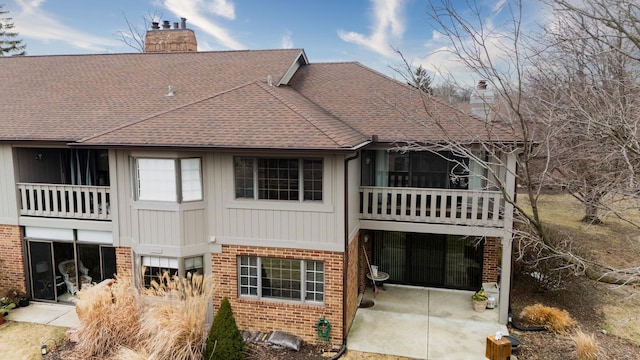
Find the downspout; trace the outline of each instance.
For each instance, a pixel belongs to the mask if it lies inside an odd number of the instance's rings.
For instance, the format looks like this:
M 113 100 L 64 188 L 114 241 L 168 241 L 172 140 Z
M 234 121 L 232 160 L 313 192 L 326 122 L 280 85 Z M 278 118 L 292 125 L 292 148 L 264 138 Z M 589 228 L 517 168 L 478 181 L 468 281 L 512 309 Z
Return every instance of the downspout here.
M 347 337 L 347 286 L 349 259 L 349 208 L 349 203 L 348 199 L 349 195 L 348 190 L 348 168 L 349 162 L 360 157 L 360 149 L 352 156 L 345 158 L 344 167 L 344 234 L 344 249 L 343 282 L 342 316 L 343 340 L 342 348 L 340 354 L 343 352 L 346 347 Z

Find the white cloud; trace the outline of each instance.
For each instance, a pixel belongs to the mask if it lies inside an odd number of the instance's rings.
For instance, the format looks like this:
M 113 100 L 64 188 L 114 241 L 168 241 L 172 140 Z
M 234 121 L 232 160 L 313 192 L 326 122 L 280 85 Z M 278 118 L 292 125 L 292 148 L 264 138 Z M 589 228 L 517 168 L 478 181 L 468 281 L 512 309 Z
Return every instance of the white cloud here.
M 403 13 L 405 0 L 371 0 L 373 7 L 373 16 L 372 33 L 368 36 L 355 32 L 350 32 L 339 30 L 338 35 L 344 41 L 364 46 L 375 52 L 388 57 L 394 56 L 394 41 L 399 41 L 404 33 L 405 30 Z
M 42 10 L 41 6 L 46 0 L 16 0 L 15 2 L 19 9 L 11 14 L 14 20 L 15 29 L 22 37 L 35 39 L 43 41 L 61 41 L 80 49 L 96 52 L 102 52 L 109 48 L 118 47 L 123 46 L 119 41 L 112 39 L 95 36 L 78 30 L 63 24 L 59 20 Z
M 294 44 L 293 42 L 292 35 L 291 31 L 287 31 L 281 38 L 281 43 L 280 47 L 284 49 L 289 49 L 293 48 Z
M 235 50 L 247 48 L 243 44 L 233 38 L 228 30 L 216 24 L 209 19 L 206 15 L 212 15 L 224 17 L 231 20 L 235 19 L 235 12 L 233 4 L 226 0 L 214 0 L 210 1 L 200 0 L 164 0 L 164 6 L 178 17 L 183 17 L 187 18 L 190 24 L 199 28 L 207 34 L 215 38 L 221 44 L 227 48 Z
M 235 9 L 234 4 L 229 2 L 226 0 L 213 0 L 209 6 L 213 14 L 227 18 L 232 20 L 235 19 Z

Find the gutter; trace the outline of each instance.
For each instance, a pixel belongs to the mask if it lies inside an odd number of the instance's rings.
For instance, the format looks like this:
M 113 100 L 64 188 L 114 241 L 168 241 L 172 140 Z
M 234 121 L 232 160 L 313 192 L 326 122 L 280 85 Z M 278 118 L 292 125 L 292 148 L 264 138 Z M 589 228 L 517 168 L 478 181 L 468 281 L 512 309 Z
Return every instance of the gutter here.
M 349 258 L 349 215 L 349 203 L 348 199 L 349 195 L 348 190 L 348 168 L 349 162 L 360 157 L 360 152 L 359 150 L 352 156 L 346 157 L 344 163 L 344 225 L 345 229 L 344 242 L 343 281 L 342 317 L 343 341 L 341 352 L 337 355 L 336 359 L 343 353 L 346 348 L 347 336 L 347 317 L 346 319 L 347 311 L 347 286 Z

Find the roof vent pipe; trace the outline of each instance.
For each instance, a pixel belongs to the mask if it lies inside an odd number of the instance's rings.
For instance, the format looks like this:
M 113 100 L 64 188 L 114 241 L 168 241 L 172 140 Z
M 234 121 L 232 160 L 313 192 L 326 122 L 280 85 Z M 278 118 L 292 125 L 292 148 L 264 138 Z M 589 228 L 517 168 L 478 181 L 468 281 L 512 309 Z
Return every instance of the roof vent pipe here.
M 181 29 L 186 29 L 186 18 L 182 17 L 180 18 L 181 22 Z

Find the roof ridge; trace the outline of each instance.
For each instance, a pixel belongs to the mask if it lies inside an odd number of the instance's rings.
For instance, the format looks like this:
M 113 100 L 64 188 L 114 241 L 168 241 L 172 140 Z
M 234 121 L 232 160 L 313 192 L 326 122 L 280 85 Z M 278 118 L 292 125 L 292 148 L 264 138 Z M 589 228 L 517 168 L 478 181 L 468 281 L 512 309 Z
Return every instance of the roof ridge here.
M 151 115 L 141 119 L 135 120 L 130 122 L 91 136 L 83 138 L 75 142 L 80 143 L 102 136 L 103 136 L 116 131 L 121 130 L 127 127 L 139 124 L 146 121 L 171 112 L 190 106 L 197 104 L 240 89 L 250 85 L 258 81 L 259 80 L 254 80 L 219 92 L 212 95 L 177 106 Z
M 308 114 L 276 92 L 272 87 L 266 85 L 260 81 L 256 81 L 255 83 L 268 93 L 293 111 L 300 116 L 306 121 L 340 147 L 344 146 L 344 144 L 316 124 L 312 115 Z M 367 137 L 334 115 L 310 100 L 299 92 L 291 88 L 294 92 L 324 112 L 344 126 L 361 135 L 365 138 Z

